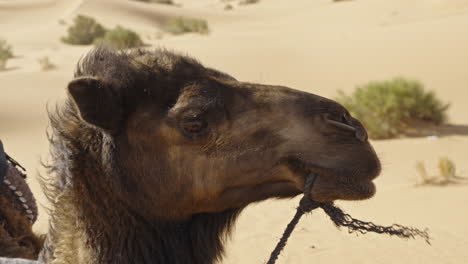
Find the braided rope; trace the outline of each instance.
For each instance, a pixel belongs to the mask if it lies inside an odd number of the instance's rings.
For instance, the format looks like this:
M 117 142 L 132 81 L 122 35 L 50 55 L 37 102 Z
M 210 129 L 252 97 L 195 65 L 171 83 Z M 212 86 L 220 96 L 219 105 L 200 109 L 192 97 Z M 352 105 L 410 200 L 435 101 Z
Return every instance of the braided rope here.
M 304 195 L 300 201 L 299 206 L 296 210 L 296 212 L 293 218 L 287 226 L 280 240 L 277 244 L 275 248 L 272 252 L 268 261 L 267 264 L 275 264 L 278 257 L 283 249 L 286 245 L 287 241 L 300 219 L 304 213 L 310 212 L 320 206 L 320 204 L 311 200 L 310 197 L 310 192 L 317 176 L 311 172 L 306 179 L 304 191 Z
M 377 225 L 371 222 L 367 222 L 354 218 L 348 214 L 343 212 L 342 210 L 331 203 L 324 203 L 320 206 L 331 219 L 336 226 L 339 227 L 343 226 L 348 228 L 348 233 L 352 233 L 365 234 L 369 232 L 372 232 L 380 234 L 387 234 L 391 236 L 396 236 L 402 238 L 410 238 L 415 239 L 416 237 L 420 237 L 424 239 L 426 243 L 430 245 L 430 237 L 427 229 L 423 230 L 423 231 L 413 227 L 408 227 L 397 224 L 394 224 L 390 226 L 383 226 Z

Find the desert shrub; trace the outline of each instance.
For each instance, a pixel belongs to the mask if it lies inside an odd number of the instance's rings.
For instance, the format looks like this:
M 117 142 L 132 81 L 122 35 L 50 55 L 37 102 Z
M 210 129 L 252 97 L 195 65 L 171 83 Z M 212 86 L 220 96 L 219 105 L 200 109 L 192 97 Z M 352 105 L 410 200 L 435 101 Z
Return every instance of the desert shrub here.
M 446 121 L 446 111 L 449 105 L 440 101 L 432 91 L 426 91 L 422 83 L 418 81 L 401 78 L 397 78 L 387 81 L 372 82 L 358 87 L 350 96 L 340 91 L 337 101 L 344 105 L 351 113 L 351 114 L 362 122 L 368 131 L 370 137 L 376 139 L 389 138 L 397 136 L 404 133 L 407 129 L 419 124 L 440 124 Z
M 13 57 L 12 47 L 4 40 L 2 39 L 0 39 L 0 70 L 5 70 L 7 61 Z
M 116 26 L 115 28 L 106 32 L 103 37 L 95 40 L 94 43 L 97 44 L 102 44 L 114 47 L 119 49 L 128 48 L 132 48 L 142 46 L 143 42 L 140 37 L 137 33 L 131 30 L 125 28 L 121 26 Z
M 173 34 L 180 34 L 192 32 L 203 34 L 205 34 L 209 33 L 209 31 L 208 24 L 206 20 L 193 18 L 181 17 L 175 17 L 177 18 L 170 19 L 165 26 L 164 29 L 166 31 Z
M 50 61 L 49 57 L 45 56 L 45 57 L 40 58 L 39 57 L 38 62 L 42 71 L 47 71 L 55 69 L 57 67 Z
M 150 3 L 156 3 L 163 4 L 174 5 L 174 2 L 171 0 L 133 0 L 136 1 Z
M 103 37 L 106 33 L 106 29 L 92 18 L 87 16 L 79 15 L 74 20 L 73 24 L 68 29 L 68 36 L 62 38 L 62 41 L 68 44 L 79 45 L 87 45 L 92 44 L 95 40 Z
M 243 0 L 239 2 L 239 5 L 246 5 L 258 3 L 260 0 Z

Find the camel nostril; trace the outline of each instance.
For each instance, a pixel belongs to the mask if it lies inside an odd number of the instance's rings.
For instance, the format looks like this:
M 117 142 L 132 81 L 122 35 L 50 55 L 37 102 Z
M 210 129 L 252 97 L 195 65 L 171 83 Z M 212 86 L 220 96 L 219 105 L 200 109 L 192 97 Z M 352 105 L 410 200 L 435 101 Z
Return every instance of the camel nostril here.
M 345 118 L 347 117 L 342 116 L 339 118 L 334 118 L 328 115 L 325 117 L 326 122 L 338 128 L 354 132 L 356 131 L 355 127 Z
M 355 132 L 355 136 L 359 141 L 364 142 L 368 140 L 368 136 L 366 130 L 364 128 L 360 127 L 358 127 Z
M 354 128 L 355 136 L 358 140 L 362 142 L 366 142 L 368 140 L 368 136 L 367 132 L 363 126 L 362 127 L 361 123 L 350 116 L 349 113 L 345 113 L 342 117 L 344 123 Z

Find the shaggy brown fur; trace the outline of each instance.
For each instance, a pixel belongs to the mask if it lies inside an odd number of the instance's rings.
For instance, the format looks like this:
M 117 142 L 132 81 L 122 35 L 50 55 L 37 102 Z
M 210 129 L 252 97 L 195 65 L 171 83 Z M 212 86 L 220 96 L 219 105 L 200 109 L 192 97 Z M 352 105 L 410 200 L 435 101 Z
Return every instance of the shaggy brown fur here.
M 292 197 L 302 192 L 305 176 L 310 170 L 320 174 L 312 191 L 315 200 L 324 202 L 339 199 L 367 199 L 376 191 L 371 181 L 380 173 L 380 163 L 368 141 L 364 128 L 342 106 L 328 99 L 284 87 L 242 83 L 223 73 L 203 66 L 193 59 L 162 50 L 119 52 L 100 47 L 91 52 L 80 62 L 74 79 L 68 86 L 69 100 L 51 116 L 52 135 L 50 139 L 53 161 L 49 167 L 51 177 L 45 181 L 44 186 L 52 204 L 50 229 L 42 259 L 48 263 L 180 263 L 211 264 L 222 257 L 223 243 L 239 213 L 248 204 L 270 198 Z

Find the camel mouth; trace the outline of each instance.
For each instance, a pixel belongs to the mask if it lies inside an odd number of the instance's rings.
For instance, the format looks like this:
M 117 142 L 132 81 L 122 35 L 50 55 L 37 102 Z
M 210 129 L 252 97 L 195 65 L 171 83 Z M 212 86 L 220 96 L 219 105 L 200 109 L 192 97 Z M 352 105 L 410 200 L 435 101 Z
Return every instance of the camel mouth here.
M 299 175 L 302 177 L 306 177 L 307 176 L 311 173 L 315 173 L 316 174 L 320 177 L 332 177 L 339 178 L 339 175 L 343 174 L 336 171 L 336 172 L 331 169 L 322 167 L 317 165 L 315 165 L 297 158 L 291 158 L 286 160 L 289 168 L 293 171 L 294 174 Z
M 335 200 L 363 200 L 368 199 L 374 196 L 376 192 L 376 186 L 373 181 L 378 175 L 378 173 L 371 173 L 359 175 L 354 175 L 344 170 L 339 171 L 314 165 L 299 159 L 294 158 L 287 161 L 288 166 L 295 175 L 299 176 L 301 182 L 305 182 L 306 177 L 311 173 L 317 174 L 317 179 L 311 191 L 311 199 L 320 202 L 332 202 Z

